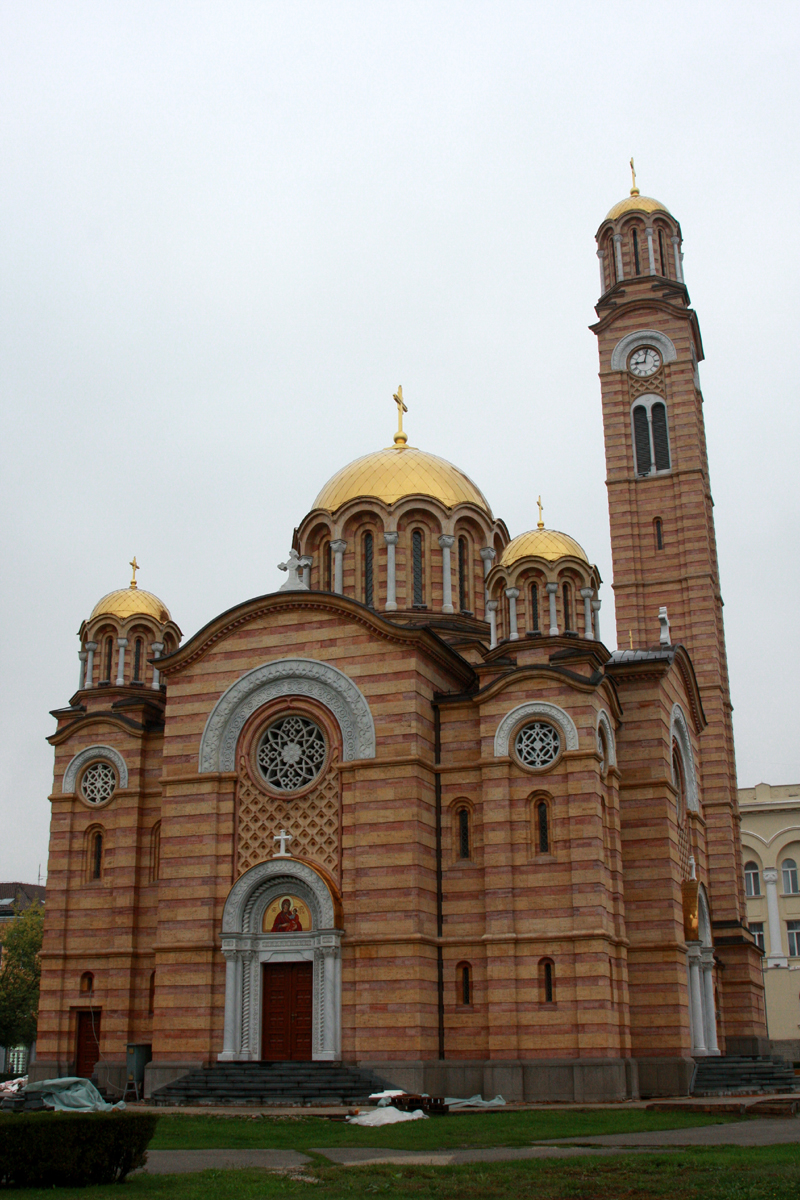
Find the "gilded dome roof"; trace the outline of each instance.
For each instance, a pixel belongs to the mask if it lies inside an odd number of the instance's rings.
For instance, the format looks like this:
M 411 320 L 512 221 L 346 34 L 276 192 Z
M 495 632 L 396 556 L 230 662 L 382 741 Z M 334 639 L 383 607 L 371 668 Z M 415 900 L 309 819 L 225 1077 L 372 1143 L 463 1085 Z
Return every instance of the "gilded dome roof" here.
M 437 499 L 448 508 L 464 503 L 470 503 L 482 508 L 491 518 L 491 509 L 483 494 L 467 475 L 448 461 L 413 447 L 396 445 L 366 455 L 345 466 L 328 481 L 317 497 L 313 507 L 334 512 L 351 499 L 359 497 L 375 497 L 390 506 L 408 495 L 420 494 Z
M 123 621 L 134 615 L 148 615 L 163 624 L 171 620 L 170 614 L 163 602 L 152 593 L 140 589 L 133 583 L 129 588 L 116 590 L 106 595 L 95 605 L 90 619 L 103 615 L 111 615 Z
M 637 194 L 629 195 L 612 207 L 604 220 L 614 220 L 629 212 L 636 212 L 653 213 L 658 211 L 669 212 L 664 205 L 652 198 Z
M 538 528 L 523 533 L 512 539 L 503 551 L 499 565 L 507 567 L 525 557 L 534 556 L 554 561 L 566 556 L 576 557 L 588 563 L 588 559 L 582 547 L 570 536 L 558 531 Z

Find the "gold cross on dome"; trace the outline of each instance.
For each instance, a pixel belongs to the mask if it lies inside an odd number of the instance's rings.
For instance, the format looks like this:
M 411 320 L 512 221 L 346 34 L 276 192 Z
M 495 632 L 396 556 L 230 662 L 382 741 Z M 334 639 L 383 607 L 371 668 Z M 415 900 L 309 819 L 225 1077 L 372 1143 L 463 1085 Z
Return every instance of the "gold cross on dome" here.
M 544 529 L 543 514 L 543 506 L 540 494 L 537 501 L 537 505 L 539 510 L 539 519 L 537 527 L 539 529 Z
M 398 408 L 398 429 L 394 436 L 394 441 L 397 446 L 404 446 L 407 442 L 407 436 L 403 429 L 403 413 L 409 411 L 403 400 L 402 385 L 398 385 L 398 389 L 393 398 Z
M 132 569 L 133 575 L 130 586 L 133 589 L 137 588 L 136 575 L 137 570 L 140 569 L 136 559 L 135 554 L 133 558 L 129 564 Z
M 634 166 L 634 160 L 632 156 L 630 160 L 630 165 L 632 176 L 632 185 L 630 194 L 637 197 L 640 193 L 636 183 L 636 174 Z

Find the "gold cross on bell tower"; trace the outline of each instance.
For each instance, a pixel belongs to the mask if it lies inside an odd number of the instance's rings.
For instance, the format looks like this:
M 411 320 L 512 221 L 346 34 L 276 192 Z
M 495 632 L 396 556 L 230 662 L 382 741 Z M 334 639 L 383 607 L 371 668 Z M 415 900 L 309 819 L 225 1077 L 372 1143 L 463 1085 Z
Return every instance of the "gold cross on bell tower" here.
M 543 514 L 543 506 L 540 494 L 537 501 L 537 505 L 539 510 L 539 518 L 537 526 L 538 529 L 544 529 Z
M 135 554 L 133 558 L 129 565 L 131 566 L 133 575 L 130 586 L 132 590 L 137 588 L 136 575 L 137 570 L 140 569 L 136 559 Z
M 402 385 L 398 385 L 398 389 L 393 398 L 398 408 L 398 429 L 394 436 L 394 444 L 399 447 L 404 447 L 407 443 L 407 436 L 403 429 L 403 413 L 409 411 L 403 400 Z
M 632 176 L 632 186 L 630 192 L 631 196 L 638 196 L 640 193 L 636 181 L 636 174 L 634 166 L 634 160 L 632 156 L 630 160 L 630 165 Z

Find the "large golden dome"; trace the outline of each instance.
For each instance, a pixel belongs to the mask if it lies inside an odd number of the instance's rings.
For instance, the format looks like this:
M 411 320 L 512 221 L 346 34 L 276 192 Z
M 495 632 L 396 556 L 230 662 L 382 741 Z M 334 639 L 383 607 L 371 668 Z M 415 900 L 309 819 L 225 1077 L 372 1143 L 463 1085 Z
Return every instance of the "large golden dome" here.
M 482 508 L 491 518 L 491 509 L 483 494 L 467 475 L 448 461 L 413 447 L 397 445 L 360 457 L 339 471 L 324 485 L 313 506 L 333 513 L 352 498 L 373 497 L 390 505 L 409 495 L 420 494 L 434 498 L 449 508 L 466 502 Z
M 588 559 L 582 547 L 570 536 L 558 531 L 538 528 L 523 533 L 512 539 L 503 551 L 499 565 L 508 567 L 524 557 L 533 556 L 542 558 L 549 561 L 554 561 L 566 556 L 576 557 L 588 563 Z
M 133 583 L 129 588 L 116 590 L 103 597 L 94 607 L 90 620 L 101 615 L 110 615 L 124 621 L 133 615 L 148 615 L 163 624 L 171 620 L 169 611 L 160 599 L 150 592 L 140 589 Z
M 653 213 L 658 211 L 669 213 L 665 206 L 656 200 L 636 193 L 630 195 L 614 205 L 604 220 L 614 220 L 629 212 Z

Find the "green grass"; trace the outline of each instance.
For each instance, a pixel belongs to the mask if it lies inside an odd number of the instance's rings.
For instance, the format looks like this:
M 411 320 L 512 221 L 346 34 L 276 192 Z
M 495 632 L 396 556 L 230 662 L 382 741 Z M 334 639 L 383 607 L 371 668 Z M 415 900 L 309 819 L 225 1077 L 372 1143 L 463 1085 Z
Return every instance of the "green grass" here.
M 319 1180 L 318 1185 L 257 1170 L 217 1171 L 171 1176 L 136 1176 L 123 1185 L 78 1189 L 4 1191 L 4 1200 L 122 1200 L 288 1200 L 303 1195 L 335 1200 L 372 1200 L 376 1195 L 391 1200 L 796 1200 L 800 1192 L 800 1147 L 794 1144 L 754 1148 L 693 1148 L 671 1154 L 635 1155 L 569 1160 L 531 1160 L 516 1163 L 478 1164 L 455 1167 L 342 1167 L 318 1164 L 302 1169 L 301 1175 Z
M 517 1147 L 552 1138 L 649 1131 L 724 1123 L 735 1118 L 695 1113 L 663 1113 L 621 1108 L 589 1110 L 532 1110 L 503 1113 L 458 1114 L 379 1128 L 359 1127 L 318 1117 L 217 1117 L 208 1115 L 162 1114 L 150 1148 L 155 1149 L 264 1148 L 306 1150 L 317 1147 L 360 1147 L 417 1150 L 502 1146 Z

